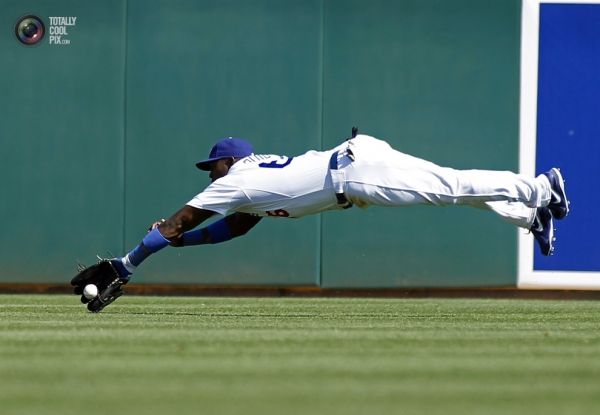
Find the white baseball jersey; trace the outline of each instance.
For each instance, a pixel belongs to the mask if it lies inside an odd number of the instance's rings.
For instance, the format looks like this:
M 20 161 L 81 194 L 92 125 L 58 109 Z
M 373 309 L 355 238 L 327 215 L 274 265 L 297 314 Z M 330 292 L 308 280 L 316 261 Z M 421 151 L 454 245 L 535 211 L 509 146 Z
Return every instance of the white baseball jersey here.
M 300 156 L 292 157 L 273 155 L 251 155 L 236 162 L 230 169 L 227 175 L 216 180 L 201 193 L 195 196 L 187 205 L 211 211 L 224 215 L 233 212 L 242 212 L 260 216 L 299 217 L 337 208 L 337 203 L 329 173 L 329 161 L 333 150 L 323 152 L 310 151 Z
M 310 151 L 300 156 L 294 157 L 271 155 L 251 155 L 240 160 L 231 167 L 227 175 L 215 181 L 190 201 L 188 205 L 225 215 L 234 212 L 242 212 L 262 216 L 299 217 L 333 209 L 341 209 L 334 193 L 342 191 L 347 199 L 358 206 L 365 207 L 370 205 L 397 206 L 420 204 L 450 205 L 463 204 L 492 210 L 509 222 L 528 229 L 533 221 L 536 207 L 547 205 L 551 196 L 550 184 L 544 175 L 533 178 L 506 171 L 472 170 L 458 170 L 439 166 L 433 163 L 394 150 L 387 142 L 363 135 L 359 135 L 329 151 Z M 339 170 L 330 170 L 329 161 L 334 152 Z M 347 149 L 353 157 L 348 157 Z

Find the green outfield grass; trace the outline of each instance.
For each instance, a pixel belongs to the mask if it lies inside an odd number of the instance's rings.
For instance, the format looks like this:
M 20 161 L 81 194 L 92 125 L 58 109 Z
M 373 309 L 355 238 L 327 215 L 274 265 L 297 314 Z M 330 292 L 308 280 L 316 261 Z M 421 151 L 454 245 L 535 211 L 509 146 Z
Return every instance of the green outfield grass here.
M 88 314 L 75 296 L 0 295 L 0 411 L 3 415 L 138 414 L 330 414 L 587 414 L 600 413 L 600 301 L 551 301 L 432 299 L 368 299 L 123 297 L 100 314 Z

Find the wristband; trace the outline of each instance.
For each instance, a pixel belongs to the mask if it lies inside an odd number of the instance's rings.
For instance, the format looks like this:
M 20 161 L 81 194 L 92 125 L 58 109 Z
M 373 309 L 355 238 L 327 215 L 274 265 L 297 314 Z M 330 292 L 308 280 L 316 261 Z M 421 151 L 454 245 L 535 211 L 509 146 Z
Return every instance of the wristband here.
M 229 227 L 224 218 L 219 220 L 204 228 L 184 233 L 182 238 L 183 240 L 183 246 L 199 245 L 204 244 L 214 244 L 227 241 L 233 238 Z M 205 232 L 208 234 L 205 238 Z

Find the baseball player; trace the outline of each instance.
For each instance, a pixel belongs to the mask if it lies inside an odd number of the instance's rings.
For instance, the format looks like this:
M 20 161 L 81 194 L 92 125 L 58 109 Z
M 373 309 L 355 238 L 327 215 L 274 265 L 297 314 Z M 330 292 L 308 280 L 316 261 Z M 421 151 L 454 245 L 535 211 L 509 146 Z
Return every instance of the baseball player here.
M 251 143 L 239 138 L 224 138 L 213 145 L 208 158 L 195 164 L 200 170 L 209 171 L 212 183 L 168 219 L 154 223 L 142 242 L 123 257 L 104 260 L 93 266 L 82 270 L 72 281 L 76 294 L 82 294 L 85 285 L 92 283 L 98 286 L 99 295 L 91 300 L 81 296 L 90 311 L 99 312 L 123 293 L 122 289 L 136 269 L 148 256 L 168 246 L 179 247 L 219 243 L 244 235 L 266 216 L 296 218 L 329 210 L 346 209 L 355 206 L 363 208 L 373 205 L 394 207 L 419 204 L 446 205 L 465 205 L 491 210 L 507 222 L 531 231 L 543 255 L 551 255 L 554 250 L 554 219 L 561 220 L 569 214 L 569 204 L 560 170 L 555 168 L 534 178 L 506 171 L 472 170 L 458 170 L 440 166 L 395 150 L 386 142 L 367 135 L 358 135 L 354 128 L 352 138 L 329 151 L 311 151 L 296 157 L 254 153 Z M 195 228 L 216 214 L 225 216 L 205 227 Z

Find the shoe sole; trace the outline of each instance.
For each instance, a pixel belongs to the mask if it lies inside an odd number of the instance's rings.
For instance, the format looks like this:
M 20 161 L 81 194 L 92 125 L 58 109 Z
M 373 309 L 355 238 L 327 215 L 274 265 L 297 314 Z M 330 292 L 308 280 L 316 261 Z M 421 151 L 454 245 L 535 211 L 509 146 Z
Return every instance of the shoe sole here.
M 557 206 L 549 206 L 554 218 L 558 220 L 564 219 L 569 213 L 569 202 L 567 198 L 564 183 L 564 179 L 559 169 L 557 168 L 552 168 L 551 170 L 558 179 L 558 185 L 560 193 L 559 196 L 562 203 Z

